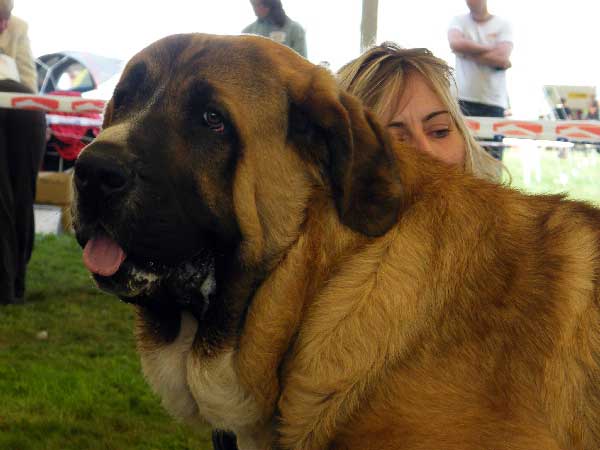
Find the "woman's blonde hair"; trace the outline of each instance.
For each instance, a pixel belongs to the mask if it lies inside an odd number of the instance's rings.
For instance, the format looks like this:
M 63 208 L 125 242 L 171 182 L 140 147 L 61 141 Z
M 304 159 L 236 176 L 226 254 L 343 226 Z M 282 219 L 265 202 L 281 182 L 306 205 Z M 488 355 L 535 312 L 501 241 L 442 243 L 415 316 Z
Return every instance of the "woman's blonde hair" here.
M 343 89 L 361 99 L 377 116 L 382 117 L 386 112 L 396 108 L 404 89 L 406 75 L 415 72 L 421 74 L 446 107 L 464 140 L 466 149 L 465 170 L 482 178 L 499 181 L 505 168 L 503 164 L 489 155 L 476 141 L 467 127 L 456 98 L 451 91 L 454 81 L 451 68 L 441 59 L 434 56 L 429 50 L 422 48 L 405 49 L 392 42 L 385 42 L 366 51 L 359 57 L 343 66 L 337 73 L 338 82 Z

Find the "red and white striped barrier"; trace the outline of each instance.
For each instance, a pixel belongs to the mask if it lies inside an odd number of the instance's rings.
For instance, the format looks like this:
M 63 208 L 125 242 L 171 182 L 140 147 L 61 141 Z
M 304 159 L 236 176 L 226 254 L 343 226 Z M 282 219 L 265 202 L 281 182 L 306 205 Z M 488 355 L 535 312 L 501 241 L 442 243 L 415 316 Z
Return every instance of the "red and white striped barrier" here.
M 0 108 L 22 109 L 35 110 L 50 112 L 63 112 L 76 114 L 79 113 L 98 113 L 102 114 L 106 102 L 103 100 L 97 100 L 85 99 L 80 97 L 49 95 L 35 95 L 16 93 L 0 92 Z
M 600 121 L 567 121 L 563 120 L 559 121 L 542 120 L 534 121 L 484 117 L 467 117 L 465 119 L 468 127 L 477 138 L 490 139 L 501 138 L 521 138 L 539 140 L 560 141 L 594 143 L 600 143 Z
M 600 143 L 600 121 L 559 121 L 539 120 L 535 121 L 482 117 L 466 117 L 467 126 L 476 137 L 482 139 L 521 138 L 537 140 L 564 141 L 573 142 Z M 49 95 L 34 95 L 0 92 L 0 108 L 5 108 L 39 110 L 49 112 L 59 112 L 75 114 L 80 113 L 98 113 L 102 115 L 106 101 L 100 100 L 84 99 L 80 97 Z M 49 116 L 50 123 L 70 124 L 79 125 L 100 126 L 100 121 L 88 118 L 57 116 Z

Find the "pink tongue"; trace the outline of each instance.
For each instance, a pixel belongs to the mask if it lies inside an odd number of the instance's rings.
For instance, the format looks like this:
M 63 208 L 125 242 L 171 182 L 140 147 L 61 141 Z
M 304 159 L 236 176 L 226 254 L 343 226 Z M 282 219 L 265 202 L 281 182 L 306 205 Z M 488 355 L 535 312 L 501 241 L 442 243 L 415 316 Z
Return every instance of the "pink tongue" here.
M 103 276 L 111 276 L 116 273 L 122 263 L 125 259 L 126 255 L 122 248 L 112 239 L 104 235 L 100 235 L 88 241 L 83 252 L 83 261 L 88 270 L 96 274 Z

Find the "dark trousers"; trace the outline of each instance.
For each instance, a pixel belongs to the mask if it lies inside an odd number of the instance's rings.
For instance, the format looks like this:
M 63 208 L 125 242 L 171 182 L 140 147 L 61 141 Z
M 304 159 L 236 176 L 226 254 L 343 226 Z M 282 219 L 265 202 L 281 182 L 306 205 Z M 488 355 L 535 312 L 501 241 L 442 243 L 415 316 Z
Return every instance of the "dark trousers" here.
M 45 148 L 46 134 L 45 112 L 5 109 L 0 108 L 0 303 L 9 303 L 22 301 L 24 295 L 26 270 L 33 248 L 35 232 L 33 204 L 35 199 L 36 181 Z M 0 80 L 0 91 L 31 93 L 24 85 L 10 80 Z
M 464 116 L 489 117 L 504 117 L 504 108 L 497 106 L 468 101 L 459 100 L 459 105 Z M 503 146 L 485 147 L 484 148 L 490 155 L 499 160 L 502 160 L 504 148 Z

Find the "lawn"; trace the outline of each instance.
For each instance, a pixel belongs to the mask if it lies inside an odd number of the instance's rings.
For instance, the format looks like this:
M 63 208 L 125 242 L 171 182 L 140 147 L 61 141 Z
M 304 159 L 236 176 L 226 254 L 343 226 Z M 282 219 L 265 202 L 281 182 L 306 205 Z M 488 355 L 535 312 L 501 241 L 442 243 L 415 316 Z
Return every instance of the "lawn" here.
M 49 450 L 88 449 L 210 449 L 208 428 L 193 430 L 174 421 L 164 412 L 157 397 L 151 392 L 143 378 L 133 339 L 133 312 L 131 307 L 98 291 L 93 285 L 81 262 L 81 251 L 71 236 L 38 235 L 28 275 L 28 288 L 25 305 L 0 307 L 0 449 L 20 450 L 39 449 Z
M 600 154 L 594 149 L 587 148 L 573 149 L 546 149 L 538 148 L 534 142 L 533 145 L 524 145 L 505 151 L 504 162 L 512 176 L 512 186 L 526 192 L 537 193 L 567 193 L 571 198 L 588 201 L 600 206 Z

